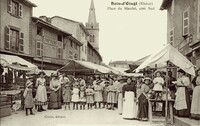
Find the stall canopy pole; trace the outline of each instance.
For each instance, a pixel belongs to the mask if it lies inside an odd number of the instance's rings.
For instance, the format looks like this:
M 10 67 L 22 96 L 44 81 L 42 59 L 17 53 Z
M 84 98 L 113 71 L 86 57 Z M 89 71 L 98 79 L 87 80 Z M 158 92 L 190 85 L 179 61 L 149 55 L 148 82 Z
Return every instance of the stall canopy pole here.
M 169 84 L 168 75 L 169 77 L 168 73 L 169 65 L 169 61 L 167 61 L 167 66 L 166 79 L 166 96 L 165 109 L 165 118 L 166 126 L 168 125 L 168 82 Z M 172 118 L 173 118 L 173 117 L 172 116 Z

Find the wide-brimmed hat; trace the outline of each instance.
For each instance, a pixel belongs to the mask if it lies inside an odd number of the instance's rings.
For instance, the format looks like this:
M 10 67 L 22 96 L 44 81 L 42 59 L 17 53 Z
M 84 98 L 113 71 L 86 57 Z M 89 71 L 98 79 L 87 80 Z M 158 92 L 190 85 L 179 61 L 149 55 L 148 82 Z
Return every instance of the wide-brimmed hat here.
M 162 74 L 163 73 L 159 70 L 157 70 L 154 72 L 154 76 L 155 75 L 158 73 Z
M 181 73 L 185 73 L 185 71 L 181 69 L 179 69 L 178 72 Z
M 67 83 L 67 84 L 64 85 L 64 87 L 69 87 L 71 85 Z
M 32 81 L 28 80 L 26 82 L 26 87 L 28 87 L 32 85 L 34 83 Z
M 58 74 L 56 73 L 54 73 L 50 76 L 54 77 L 58 77 Z
M 149 77 L 146 77 L 142 80 L 146 81 L 144 80 L 151 80 L 149 81 L 153 80 Z
M 42 75 L 46 75 L 44 71 L 41 71 L 37 74 L 39 75 L 44 74 Z

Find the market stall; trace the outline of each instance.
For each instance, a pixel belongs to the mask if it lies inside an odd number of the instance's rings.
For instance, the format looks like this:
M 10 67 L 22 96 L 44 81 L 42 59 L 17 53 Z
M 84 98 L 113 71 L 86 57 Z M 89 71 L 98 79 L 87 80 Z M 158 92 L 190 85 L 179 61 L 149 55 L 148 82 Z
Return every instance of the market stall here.
M 179 68 L 183 70 L 187 73 L 191 75 L 195 76 L 195 66 L 184 56 L 175 48 L 171 45 L 167 45 L 162 49 L 154 54 L 153 54 L 140 65 L 136 70 L 136 72 L 138 72 L 146 67 L 149 67 L 159 69 L 165 69 L 166 71 L 169 71 L 171 69 L 175 69 Z M 166 88 L 165 91 L 166 96 L 165 99 L 161 99 L 166 103 L 165 106 L 165 118 L 167 124 L 168 122 L 168 103 L 171 102 L 172 102 L 172 100 L 168 100 L 168 88 Z M 173 125 L 173 117 L 170 117 L 170 121 Z M 166 78 L 166 87 L 168 87 L 168 82 Z M 173 116 L 173 114 L 170 110 L 170 115 Z M 154 100 L 149 99 L 149 102 L 154 101 Z M 150 117 L 152 117 L 151 114 Z M 150 121 L 152 121 L 151 118 Z M 174 65 L 169 65 L 172 64 Z M 148 112 L 151 113 L 153 112 Z M 167 73 L 169 72 L 165 72 Z M 168 76 L 167 74 L 166 76 Z M 170 104 L 171 106 L 171 103 Z M 170 108 L 171 110 L 171 107 Z M 151 111 L 151 108 L 150 109 Z
M 23 99 L 22 94 L 25 87 L 26 75 L 27 72 L 33 71 L 37 70 L 37 66 L 17 56 L 2 54 L 0 54 L 0 58 L 1 72 L 2 70 L 0 77 L 0 98 L 4 99 L 3 102 L 7 103 L 7 101 L 10 101 L 10 108 L 12 105 L 14 100 L 20 100 L 22 103 L 22 110 L 23 108 Z M 5 100 L 8 98 L 10 98 L 10 100 Z M 4 106 L 2 103 L 0 107 Z M 3 110 L 7 108 L 3 107 L 5 108 Z M 1 114 L 3 114 L 2 112 Z
M 92 63 L 93 62 L 82 61 L 74 60 L 70 60 L 69 63 L 68 63 L 63 67 L 58 70 L 58 71 L 63 72 L 70 74 L 106 74 L 111 73 L 111 69 L 108 68 L 104 66 Z

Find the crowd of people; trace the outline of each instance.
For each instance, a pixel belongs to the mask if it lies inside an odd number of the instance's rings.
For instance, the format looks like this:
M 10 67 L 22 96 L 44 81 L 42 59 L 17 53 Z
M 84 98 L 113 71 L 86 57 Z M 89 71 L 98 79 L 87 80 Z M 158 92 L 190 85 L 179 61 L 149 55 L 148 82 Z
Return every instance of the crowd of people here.
M 43 108 L 46 104 L 49 109 L 61 109 L 63 105 L 65 110 L 71 110 L 99 109 L 103 109 L 113 110 L 117 109 L 119 114 L 125 119 L 138 119 L 144 121 L 148 121 L 148 99 L 155 99 L 162 100 L 164 96 L 163 91 L 168 88 L 170 94 L 169 99 L 174 99 L 174 106 L 175 110 L 174 112 L 177 116 L 186 117 L 190 117 L 196 119 L 200 119 L 200 104 L 198 96 L 200 95 L 200 70 L 197 71 L 197 76 L 191 81 L 184 71 L 180 69 L 178 72 L 178 77 L 177 79 L 172 76 L 172 72 L 168 71 L 168 76 L 164 76 L 161 71 L 154 72 L 153 76 L 135 77 L 108 76 L 90 76 L 86 78 L 82 76 L 75 78 L 70 79 L 63 74 L 51 74 L 51 80 L 49 86 L 50 91 L 50 95 L 47 95 L 46 81 L 44 72 L 40 72 L 38 78 L 36 79 L 35 86 L 33 86 L 33 81 L 29 78 L 26 83 L 26 88 L 24 92 L 25 104 L 26 115 L 28 115 L 28 110 L 30 110 L 30 114 L 34 114 L 32 110 L 34 106 L 38 106 L 37 107 L 38 112 L 47 111 Z M 33 97 L 32 92 L 33 87 L 37 88 L 36 89 L 36 95 L 37 96 Z M 165 86 L 167 81 L 168 87 Z M 192 83 L 194 88 L 191 88 Z

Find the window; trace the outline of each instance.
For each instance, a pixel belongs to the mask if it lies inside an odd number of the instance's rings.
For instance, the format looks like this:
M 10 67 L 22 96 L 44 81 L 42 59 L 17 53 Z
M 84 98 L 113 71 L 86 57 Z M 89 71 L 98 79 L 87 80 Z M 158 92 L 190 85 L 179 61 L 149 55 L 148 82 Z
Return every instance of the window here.
M 10 47 L 11 51 L 18 51 L 18 47 L 19 43 L 18 44 L 19 40 L 19 31 L 12 29 L 10 29 Z
M 17 2 L 13 0 L 8 0 L 8 13 L 9 13 L 14 16 L 18 17 L 22 17 L 23 15 L 23 5 L 18 2 Z
M 11 28 L 7 26 L 5 28 L 5 49 L 8 50 L 15 52 L 23 52 L 24 50 L 24 33 L 20 32 L 21 31 L 14 29 L 16 28 Z
M 94 35 L 90 35 L 90 42 L 94 42 L 94 38 L 95 36 Z
M 77 45 L 78 44 L 74 43 L 75 49 L 77 49 Z
M 183 12 L 183 35 L 184 37 L 188 35 L 189 33 L 189 9 L 187 9 L 187 10 Z
M 43 28 L 39 26 L 37 26 L 37 35 L 38 35 L 42 36 L 43 34 Z
M 82 33 L 82 37 L 84 37 L 85 36 L 83 31 Z
M 40 57 L 43 56 L 43 43 L 41 41 L 37 41 L 36 44 L 36 55 Z
M 58 48 L 57 53 L 57 57 L 60 59 L 62 59 L 62 49 L 60 48 Z
M 174 3 L 175 5 L 175 0 L 172 0 L 171 7 L 171 15 L 173 15 L 175 11 L 174 12 L 175 7 L 174 9 L 175 6 Z
M 62 35 L 58 35 L 58 36 L 57 40 L 61 42 L 62 42 Z
M 174 29 L 172 29 L 171 31 L 170 29 L 169 38 L 170 44 L 173 45 L 174 41 Z
M 70 39 L 70 45 L 73 49 L 73 43 Z

